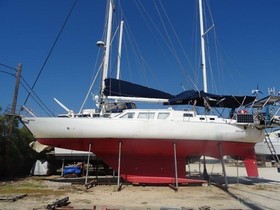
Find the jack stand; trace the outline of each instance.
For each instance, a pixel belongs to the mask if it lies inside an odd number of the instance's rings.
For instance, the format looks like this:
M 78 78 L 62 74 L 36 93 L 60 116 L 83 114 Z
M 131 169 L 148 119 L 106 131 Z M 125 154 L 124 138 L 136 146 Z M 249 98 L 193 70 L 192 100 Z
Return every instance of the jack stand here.
M 206 179 L 209 183 L 209 178 L 210 178 L 208 174 L 206 166 L 206 162 L 205 155 L 203 157 L 203 168 L 204 166 L 203 175 L 205 181 Z
M 121 152 L 122 142 L 119 142 L 119 150 L 118 165 L 118 178 L 117 179 L 118 191 L 120 191 L 122 187 L 122 184 L 120 182 L 120 177 L 121 163 Z
M 176 192 L 178 191 L 178 187 L 176 187 L 172 184 L 168 184 L 170 185 L 168 186 Z
M 88 183 L 88 178 L 89 164 L 90 156 L 91 148 L 91 144 L 90 142 L 89 147 L 87 161 L 86 176 L 85 181 L 85 185 L 89 184 Z
M 224 154 L 223 156 L 222 144 L 220 142 L 218 145 L 220 151 L 221 159 L 222 168 L 224 176 L 225 182 L 225 188 L 228 189 L 228 182 L 226 173 L 224 159 L 223 158 Z
M 175 191 L 178 191 L 178 175 L 177 162 L 176 147 L 176 143 L 173 143 L 173 148 L 174 158 L 174 162 L 175 178 L 175 185 L 171 184 L 169 184 L 169 187 Z
M 61 177 L 63 177 L 64 173 L 64 159 L 62 159 L 62 163 L 61 172 Z
M 174 156 L 174 162 L 175 176 L 175 189 L 177 189 L 177 190 L 174 191 L 177 191 L 178 190 L 178 175 L 177 162 L 177 156 L 176 152 L 177 154 L 176 147 L 176 143 L 173 144 Z
M 117 191 L 121 191 L 122 190 L 122 186 L 123 184 L 121 182 L 118 186 Z

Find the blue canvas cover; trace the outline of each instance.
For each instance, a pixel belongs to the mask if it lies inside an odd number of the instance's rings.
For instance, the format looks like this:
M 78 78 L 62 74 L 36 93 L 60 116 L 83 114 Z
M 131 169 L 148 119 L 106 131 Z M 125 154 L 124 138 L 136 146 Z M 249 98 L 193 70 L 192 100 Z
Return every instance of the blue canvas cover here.
M 154 98 L 169 99 L 174 97 L 174 96 L 168 93 L 158 90 L 136 84 L 125 81 L 112 78 L 109 78 L 105 79 L 105 86 L 104 94 L 107 96 L 114 96 L 133 97 Z
M 241 106 L 244 106 L 254 101 L 256 97 L 252 96 L 244 96 L 224 95 L 220 95 L 208 93 L 203 92 L 205 91 L 188 90 L 181 93 L 170 99 L 168 103 L 165 104 L 168 105 L 181 105 L 186 104 L 200 106 L 206 106 L 206 102 L 210 107 L 218 107 L 233 108 L 237 108 Z
M 256 97 L 254 96 L 242 96 L 226 95 L 222 95 L 207 93 L 203 91 L 193 90 L 187 90 L 177 95 L 173 95 L 165 92 L 125 81 L 112 78 L 106 78 L 105 81 L 105 85 L 104 94 L 107 96 L 117 96 L 132 97 L 155 98 L 168 99 L 168 102 L 163 105 L 186 105 L 186 104 L 199 106 L 206 107 L 208 106 L 213 107 L 236 108 L 241 107 L 239 106 L 244 106 L 255 101 Z
M 70 174 L 75 174 L 80 175 L 81 173 L 81 168 L 78 166 L 66 166 L 63 171 L 63 175 Z

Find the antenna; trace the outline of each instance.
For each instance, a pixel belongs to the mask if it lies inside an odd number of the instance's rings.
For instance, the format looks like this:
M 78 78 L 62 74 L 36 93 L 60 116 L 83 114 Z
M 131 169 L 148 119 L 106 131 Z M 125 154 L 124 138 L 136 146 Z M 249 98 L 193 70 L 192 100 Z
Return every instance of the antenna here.
M 258 96 L 259 92 L 261 94 L 263 94 L 259 89 L 258 83 L 256 89 L 254 89 L 252 90 L 252 94 Z
M 275 87 L 271 88 L 268 88 L 268 95 L 275 95 Z

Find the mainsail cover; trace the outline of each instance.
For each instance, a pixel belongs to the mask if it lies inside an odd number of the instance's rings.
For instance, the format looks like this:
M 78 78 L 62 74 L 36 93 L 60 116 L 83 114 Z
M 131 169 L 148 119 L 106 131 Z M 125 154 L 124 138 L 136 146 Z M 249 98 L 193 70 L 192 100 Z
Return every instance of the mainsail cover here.
M 106 79 L 105 80 L 105 86 L 104 92 L 103 92 L 105 96 L 112 96 L 131 97 L 152 98 L 168 99 L 173 98 L 174 98 L 174 95 L 158 90 L 150 88 L 140 85 L 121 80 L 116 79 L 112 78 L 108 78 Z
M 103 92 L 105 96 L 132 97 L 168 99 L 168 102 L 165 102 L 164 105 L 193 105 L 205 107 L 218 107 L 233 108 L 237 108 L 241 106 L 244 106 L 255 101 L 256 97 L 252 96 L 243 96 L 225 95 L 221 95 L 206 93 L 203 91 L 191 90 L 187 90 L 175 96 L 171 94 L 158 90 L 125 81 L 112 78 L 108 78 L 104 80 L 106 86 Z
M 168 103 L 164 103 L 167 105 L 181 105 L 186 104 L 200 106 L 218 107 L 233 108 L 237 108 L 241 106 L 244 106 L 254 101 L 256 97 L 250 96 L 243 96 L 223 95 L 219 95 L 208 93 L 203 92 L 205 91 L 188 90 L 181 93 L 170 99 Z

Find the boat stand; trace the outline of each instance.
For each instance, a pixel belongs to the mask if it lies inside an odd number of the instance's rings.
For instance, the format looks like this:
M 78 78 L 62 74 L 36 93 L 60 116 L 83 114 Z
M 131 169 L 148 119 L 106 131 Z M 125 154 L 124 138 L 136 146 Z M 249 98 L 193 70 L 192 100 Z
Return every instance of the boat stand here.
M 224 176 L 225 182 L 225 188 L 228 189 L 228 182 L 226 173 L 224 160 L 223 157 L 224 156 L 223 153 L 222 145 L 220 142 L 218 145 L 220 153 L 221 159 L 222 168 Z
M 119 148 L 118 155 L 119 153 L 118 158 L 118 174 L 117 181 L 118 191 L 120 191 L 122 187 L 122 183 L 120 183 L 120 177 L 121 163 L 121 156 L 122 142 L 119 142 Z
M 204 181 L 205 179 L 208 183 L 209 182 L 210 176 L 208 174 L 206 164 L 206 159 L 204 154 L 203 157 L 203 175 Z
M 190 161 L 188 159 L 188 173 L 189 171 L 188 177 L 191 177 L 191 172 Z
M 65 162 L 64 157 L 62 160 L 61 173 L 61 177 L 63 177 L 64 172 L 64 168 Z
M 176 143 L 173 143 L 173 148 L 174 158 L 174 162 L 175 178 L 175 185 L 170 184 L 169 186 L 175 191 L 178 191 L 178 174 L 177 159 L 177 154 L 176 147 Z
M 85 186 L 89 185 L 88 184 L 88 178 L 89 164 L 90 159 L 91 147 L 91 142 L 89 145 L 88 151 L 87 164 L 86 171 Z

